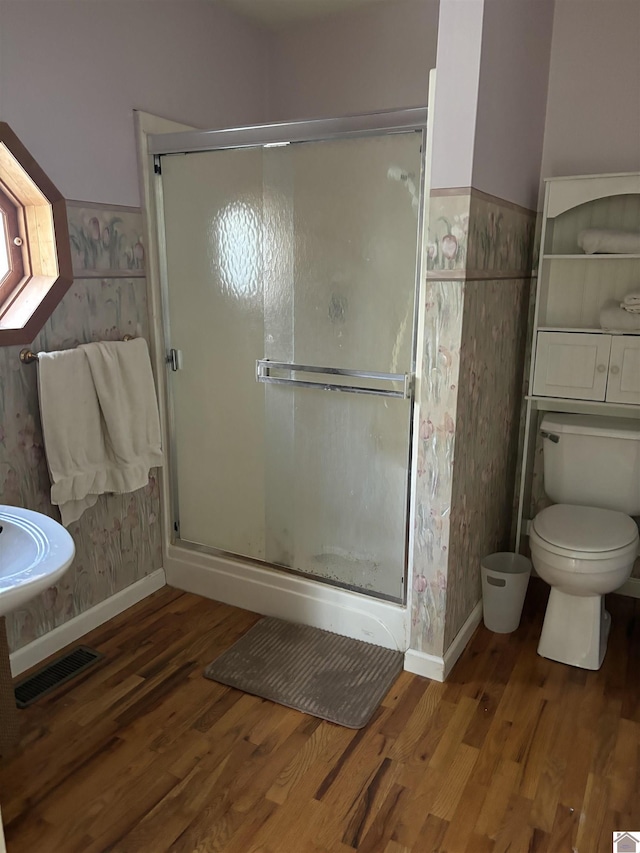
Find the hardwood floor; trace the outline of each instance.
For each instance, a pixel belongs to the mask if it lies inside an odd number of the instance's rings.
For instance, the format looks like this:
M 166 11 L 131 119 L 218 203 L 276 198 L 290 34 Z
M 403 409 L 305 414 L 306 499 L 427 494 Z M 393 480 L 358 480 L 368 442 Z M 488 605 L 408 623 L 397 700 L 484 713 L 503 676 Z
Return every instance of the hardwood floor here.
M 640 601 L 613 596 L 608 600 L 614 624 L 605 665 L 595 674 L 540 659 L 535 652 L 545 601 L 544 590 L 532 583 L 521 628 L 512 635 L 495 635 L 480 627 L 447 683 L 441 684 L 403 673 L 368 726 L 357 733 L 203 679 L 202 668 L 260 618 L 253 614 L 166 588 L 84 638 L 106 654 L 103 663 L 23 713 L 23 742 L 20 754 L 0 769 L 0 796 L 9 853 L 91 853 L 110 850 L 131 853 L 259 853 L 395 853 L 445 851 L 452 853 L 564 853 L 610 853 L 613 831 L 640 829 Z

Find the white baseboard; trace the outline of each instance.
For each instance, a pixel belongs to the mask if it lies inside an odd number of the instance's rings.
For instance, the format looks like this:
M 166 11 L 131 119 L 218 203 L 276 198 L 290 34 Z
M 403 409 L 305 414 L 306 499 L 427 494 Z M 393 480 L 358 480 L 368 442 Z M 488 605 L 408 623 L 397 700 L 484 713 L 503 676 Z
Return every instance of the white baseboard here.
M 254 612 L 308 625 L 389 648 L 405 651 L 409 640 L 409 614 L 406 607 L 373 598 L 287 573 L 203 553 L 178 546 L 169 546 L 165 566 L 168 585 Z
M 413 649 L 409 649 L 405 654 L 405 670 L 436 681 L 444 682 L 468 643 L 482 618 L 482 604 L 480 600 L 476 605 L 449 647 L 442 657 L 437 656 Z
M 444 655 L 444 679 L 446 679 L 469 642 L 472 636 L 482 619 L 483 610 L 482 605 L 482 601 L 478 601 L 460 630 L 447 650 Z
M 445 680 L 444 671 L 444 659 L 415 649 L 408 649 L 405 654 L 404 669 L 409 672 L 437 681 L 441 682 Z
M 10 656 L 11 670 L 14 677 L 20 674 L 130 607 L 166 585 L 165 573 L 163 569 L 159 569 L 96 605 L 14 652 Z
M 635 598 L 640 598 L 640 579 L 636 578 L 629 578 L 620 588 L 615 591 L 618 594 L 624 595 Z

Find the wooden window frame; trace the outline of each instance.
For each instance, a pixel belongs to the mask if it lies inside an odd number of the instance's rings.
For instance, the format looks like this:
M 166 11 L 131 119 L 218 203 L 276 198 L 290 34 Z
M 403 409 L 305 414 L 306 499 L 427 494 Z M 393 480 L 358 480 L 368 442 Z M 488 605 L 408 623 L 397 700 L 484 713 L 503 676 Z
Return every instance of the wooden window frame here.
M 7 239 L 7 250 L 9 262 L 9 269 L 5 276 L 0 280 L 0 306 L 7 300 L 18 284 L 22 283 L 25 276 L 25 269 L 23 258 L 22 245 L 24 245 L 24 234 L 21 228 L 16 203 L 6 193 L 6 189 L 0 180 L 0 215 L 4 221 L 3 231 Z M 17 246 L 15 242 L 16 237 L 22 242 Z
M 0 282 L 0 346 L 31 344 L 72 283 L 72 267 L 65 199 L 6 123 L 0 122 L 0 210 L 8 225 L 9 233 L 21 238 L 21 245 L 17 246 L 10 240 L 10 256 L 11 272 Z

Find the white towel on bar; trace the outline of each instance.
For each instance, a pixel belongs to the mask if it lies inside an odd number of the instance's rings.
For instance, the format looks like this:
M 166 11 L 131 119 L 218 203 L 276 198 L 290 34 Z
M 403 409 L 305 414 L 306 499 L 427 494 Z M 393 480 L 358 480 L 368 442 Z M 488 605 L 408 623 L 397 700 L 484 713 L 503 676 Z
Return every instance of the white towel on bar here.
M 585 229 L 580 232 L 577 239 L 578 245 L 587 254 L 601 253 L 606 254 L 640 254 L 640 231 L 635 232 L 604 229 Z
M 39 352 L 38 379 L 41 418 L 45 450 L 52 484 L 50 501 L 59 507 L 63 524 L 67 526 L 78 519 L 87 508 L 94 505 L 105 484 L 108 460 L 100 408 L 86 354 L 77 348 L 53 353 Z
M 147 344 L 142 337 L 130 341 L 102 342 L 79 346 L 86 354 L 103 418 L 107 448 L 112 463 L 110 469 L 109 492 L 132 492 L 148 483 L 149 468 L 163 465 L 159 416 L 154 384 Z
M 51 503 L 58 504 L 65 527 L 77 520 L 85 509 L 95 504 L 98 495 L 109 492 L 121 493 L 134 491 L 148 483 L 149 469 L 163 464 L 157 402 L 146 340 L 140 338 L 127 342 L 110 342 L 82 345 L 74 350 L 40 355 L 39 380 L 42 419 L 46 450 L 52 481 Z

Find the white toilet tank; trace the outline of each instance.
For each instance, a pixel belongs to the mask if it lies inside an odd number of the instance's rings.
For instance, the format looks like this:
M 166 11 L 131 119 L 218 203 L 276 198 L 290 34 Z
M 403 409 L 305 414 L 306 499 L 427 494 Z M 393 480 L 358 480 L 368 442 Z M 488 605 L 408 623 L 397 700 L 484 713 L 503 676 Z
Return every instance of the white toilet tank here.
M 556 503 L 567 503 L 616 510 L 632 516 L 640 516 L 640 420 L 585 415 L 550 413 L 543 418 L 541 426 L 543 437 L 544 467 L 544 489 L 549 498 Z

